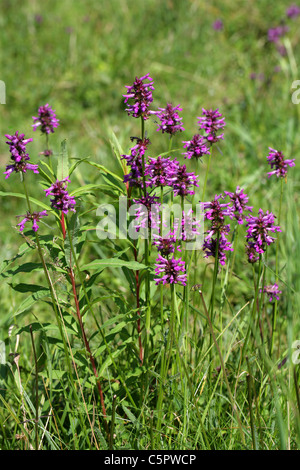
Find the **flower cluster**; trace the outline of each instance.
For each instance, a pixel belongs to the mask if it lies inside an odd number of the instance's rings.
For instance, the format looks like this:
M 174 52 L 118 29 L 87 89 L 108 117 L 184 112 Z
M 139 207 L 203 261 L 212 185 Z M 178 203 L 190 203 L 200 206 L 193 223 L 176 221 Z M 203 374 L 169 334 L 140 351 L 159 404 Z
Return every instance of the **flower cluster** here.
M 215 196 L 213 200 L 202 204 L 205 211 L 205 219 L 210 220 L 210 226 L 206 233 L 206 235 L 203 246 L 203 250 L 206 258 L 210 256 L 216 257 L 218 250 L 218 258 L 221 264 L 224 265 L 226 258 L 226 251 L 232 251 L 232 244 L 227 240 L 227 236 L 230 230 L 230 225 L 225 223 L 225 217 L 228 216 L 232 218 L 233 214 L 233 209 L 230 203 L 220 203 L 220 199 L 224 200 L 225 196 L 221 194 Z
M 6 171 L 4 172 L 6 180 L 13 172 L 17 172 L 26 173 L 28 169 L 34 172 L 34 173 L 38 173 L 38 165 L 33 164 L 29 163 L 30 158 L 28 153 L 26 153 L 26 145 L 33 140 L 32 138 L 24 139 L 25 135 L 16 131 L 13 135 L 6 134 L 5 137 L 9 140 L 5 142 L 10 146 L 11 158 L 13 162 L 12 164 L 6 166 Z
M 32 126 L 34 131 L 36 131 L 39 126 L 41 128 L 40 129 L 43 134 L 47 134 L 54 133 L 54 128 L 57 128 L 59 124 L 59 121 L 56 116 L 55 112 L 48 103 L 43 106 L 39 107 L 38 112 L 38 117 L 33 117 L 34 123 Z
M 20 233 L 24 230 L 26 222 L 32 222 L 32 229 L 36 232 L 38 231 L 39 227 L 37 223 L 40 220 L 44 217 L 48 215 L 46 210 L 43 211 L 39 212 L 34 212 L 30 213 L 29 211 L 24 215 L 16 216 L 19 217 L 24 217 L 22 221 L 16 225 L 20 226 L 19 227 Z
M 249 198 L 248 198 L 247 194 L 245 194 L 243 189 L 241 189 L 238 185 L 235 192 L 231 192 L 225 191 L 223 192 L 230 198 L 232 205 L 232 210 L 230 216 L 231 218 L 235 218 L 237 220 L 238 224 L 243 224 L 244 216 L 245 211 L 252 212 L 253 207 L 252 206 L 248 206 L 247 203 Z
M 203 136 L 199 134 L 195 134 L 191 140 L 189 141 L 185 141 L 183 142 L 184 146 L 187 150 L 184 154 L 183 152 L 184 158 L 192 159 L 193 158 L 198 159 L 202 157 L 204 155 L 210 154 L 210 150 L 206 147 L 206 142 Z
M 267 294 L 270 302 L 271 302 L 276 299 L 278 300 L 280 299 L 279 295 L 283 292 L 279 290 L 279 287 L 276 282 L 272 285 L 264 286 L 263 291 L 263 292 Z M 259 291 L 262 292 L 262 290 Z
M 288 166 L 293 167 L 291 166 L 295 166 L 295 159 L 285 159 L 285 158 L 281 151 L 278 151 L 269 147 L 270 152 L 268 156 L 267 155 L 267 160 L 271 167 L 272 171 L 268 173 L 268 177 L 275 175 L 278 177 L 286 177 L 287 173 L 287 170 Z
M 182 111 L 179 105 L 174 107 L 169 102 L 165 108 L 159 108 L 159 110 L 153 113 L 158 117 L 160 121 L 160 125 L 158 127 L 157 131 L 162 131 L 162 133 L 166 133 L 172 135 L 185 130 L 181 124 L 182 118 L 178 115 L 177 111 Z
M 76 202 L 74 198 L 68 194 L 67 187 L 67 183 L 71 181 L 67 178 L 60 181 L 58 180 L 54 183 L 47 189 L 45 189 L 46 196 L 54 196 L 50 200 L 52 209 L 53 208 L 63 212 L 65 214 L 67 214 L 69 210 L 75 212 L 75 207 Z
M 177 172 L 179 168 L 179 162 L 169 157 L 164 157 L 158 156 L 157 158 L 153 158 L 149 157 L 147 164 L 145 166 L 145 175 L 147 179 L 146 186 L 151 187 L 160 187 L 171 186 L 173 185 L 173 181 L 176 176 Z
M 300 15 L 300 7 L 297 5 L 294 4 L 287 8 L 286 13 L 287 17 L 290 18 L 295 18 Z
M 211 146 L 215 143 L 224 138 L 224 133 L 219 134 L 219 130 L 225 128 L 225 120 L 222 116 L 218 109 L 214 110 L 211 109 L 209 110 L 202 108 L 202 116 L 198 117 L 198 121 L 199 131 L 204 130 L 205 135 L 198 133 L 195 134 L 190 141 L 183 141 L 184 147 L 188 150 L 183 154 L 184 158 L 193 159 L 191 158 L 200 159 L 204 155 L 210 154 L 210 151 L 207 145 Z
M 274 224 L 275 220 L 275 216 L 271 212 L 267 211 L 264 213 L 262 209 L 259 209 L 258 216 L 249 215 L 246 219 L 247 234 L 246 235 L 247 242 L 246 251 L 248 256 L 248 260 L 250 263 L 254 263 L 259 260 L 259 255 L 264 253 L 267 246 L 271 245 L 276 239 L 270 235 L 270 233 L 281 232 L 280 227 Z
M 142 117 L 145 121 L 148 119 L 150 114 L 149 107 L 153 100 L 152 96 L 152 92 L 154 89 L 153 85 L 153 81 L 148 73 L 140 78 L 136 77 L 136 78 L 132 86 L 126 86 L 127 90 L 127 94 L 124 94 L 125 101 L 124 101 L 127 106 L 126 110 L 128 114 L 136 118 Z M 128 100 L 133 100 L 133 104 L 128 104 Z M 148 80 L 150 83 L 144 83 L 144 80 Z
M 198 122 L 200 129 L 204 129 L 206 133 L 206 138 L 208 142 L 213 143 L 218 142 L 219 139 L 223 139 L 225 133 L 218 135 L 218 130 L 225 128 L 225 118 L 222 118 L 222 114 L 220 113 L 218 109 L 214 110 L 205 110 L 203 107 L 202 112 L 203 110 L 202 116 L 198 118 Z
M 184 261 L 180 258 L 177 259 L 173 257 L 169 259 L 165 258 L 159 254 L 155 266 L 155 271 L 156 275 L 163 275 L 160 277 L 154 278 L 154 280 L 157 285 L 162 282 L 163 285 L 168 284 L 175 284 L 179 283 L 186 286 L 187 276 L 185 270 L 185 265 Z

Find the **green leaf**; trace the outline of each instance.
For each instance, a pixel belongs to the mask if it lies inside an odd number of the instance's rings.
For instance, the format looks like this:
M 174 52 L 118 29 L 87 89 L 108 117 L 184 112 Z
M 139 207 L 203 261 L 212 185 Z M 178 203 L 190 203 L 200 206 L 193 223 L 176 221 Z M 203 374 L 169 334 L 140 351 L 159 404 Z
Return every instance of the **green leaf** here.
M 110 268 L 121 268 L 125 266 L 129 269 L 136 270 L 141 270 L 146 268 L 146 265 L 139 263 L 135 261 L 128 261 L 120 259 L 112 258 L 110 259 L 101 259 L 95 260 L 83 266 L 82 269 L 90 270 L 109 267 Z
M 5 197 L 15 197 L 19 198 L 26 199 L 26 198 L 25 194 L 10 192 L 8 192 L 0 191 L 0 196 Z M 45 210 L 49 211 L 49 209 L 50 209 L 48 205 L 32 197 L 29 197 L 30 202 L 31 202 L 44 209 Z M 59 215 L 57 214 L 53 211 L 52 213 L 59 219 L 60 219 Z
M 61 152 L 58 160 L 57 169 L 57 179 L 61 181 L 69 176 L 69 165 L 67 147 L 66 139 L 64 139 L 61 143 Z
M 50 291 L 48 289 L 42 286 L 37 285 L 33 284 L 28 284 L 22 283 L 16 284 L 8 283 L 12 289 L 18 292 L 23 292 L 21 293 L 28 292 L 34 292 L 32 293 L 38 292 L 45 291 L 45 293 Z

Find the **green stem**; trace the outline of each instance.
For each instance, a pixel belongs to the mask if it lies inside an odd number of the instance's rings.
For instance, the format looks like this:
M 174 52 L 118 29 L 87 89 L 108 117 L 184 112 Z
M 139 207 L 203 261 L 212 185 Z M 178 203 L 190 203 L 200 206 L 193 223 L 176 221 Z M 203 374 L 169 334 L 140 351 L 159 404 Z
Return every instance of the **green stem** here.
M 274 340 L 276 328 L 277 318 L 277 308 L 278 303 L 277 299 L 275 299 L 275 303 L 273 315 L 272 330 L 271 342 L 270 349 L 270 355 L 272 355 L 274 347 Z M 279 275 L 279 234 L 278 232 L 276 243 L 276 248 L 275 269 L 275 282 L 278 283 Z M 279 205 L 278 224 L 280 227 L 281 213 L 282 209 L 283 191 L 283 178 L 281 178 L 280 202 Z

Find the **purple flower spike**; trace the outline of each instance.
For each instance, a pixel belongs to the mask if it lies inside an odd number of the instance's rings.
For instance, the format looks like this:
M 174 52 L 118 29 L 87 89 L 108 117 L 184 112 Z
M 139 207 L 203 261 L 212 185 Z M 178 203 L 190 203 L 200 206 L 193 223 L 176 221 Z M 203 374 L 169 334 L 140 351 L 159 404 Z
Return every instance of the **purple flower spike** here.
M 156 114 L 156 116 L 160 119 L 161 123 L 156 131 L 162 131 L 162 133 L 167 133 L 173 135 L 177 133 L 186 130 L 182 126 L 182 118 L 178 115 L 177 111 L 182 111 L 179 105 L 175 107 L 172 106 L 172 104 L 168 103 L 165 108 L 159 108 L 159 110 L 155 112 L 152 112 L 152 114 Z
M 160 220 L 159 215 L 159 211 L 160 205 L 158 196 L 151 196 L 147 193 L 146 195 L 138 199 L 133 199 L 133 203 L 137 206 L 136 209 L 136 222 L 135 227 L 137 232 L 142 228 L 155 229 L 155 230 L 159 228 L 159 224 Z
M 12 164 L 6 166 L 6 171 L 3 173 L 6 175 L 6 179 L 14 172 L 18 172 L 26 173 L 28 169 L 34 172 L 34 173 L 38 173 L 38 166 L 27 162 L 31 159 L 26 151 L 26 145 L 33 140 L 32 138 L 24 139 L 25 135 L 17 132 L 13 135 L 5 135 L 8 140 L 5 142 L 9 145 L 10 149 Z
M 155 271 L 156 275 L 161 275 L 163 276 L 154 279 L 157 286 L 159 283 L 168 284 L 178 284 L 186 285 L 187 277 L 185 270 L 185 265 L 184 261 L 180 258 L 176 259 L 175 258 L 167 259 L 163 257 L 159 254 L 157 260 L 156 258 Z
M 19 216 L 16 217 L 24 217 L 24 219 L 18 224 L 17 224 L 21 233 L 24 229 L 27 222 L 32 222 L 32 229 L 36 232 L 38 231 L 39 227 L 37 223 L 40 219 L 48 215 L 46 210 L 43 211 L 30 213 L 29 211 L 25 214 L 27 215 Z
M 217 19 L 213 24 L 213 29 L 217 31 L 218 30 L 222 30 L 223 28 L 223 23 L 221 19 Z
M 262 209 L 259 209 L 259 213 L 257 217 L 251 215 L 245 218 L 246 222 L 247 232 L 246 236 L 248 245 L 246 249 L 248 256 L 248 262 L 256 262 L 258 258 L 257 255 L 262 254 L 265 252 L 267 246 L 271 245 L 275 241 L 274 237 L 270 236 L 270 232 L 282 232 L 279 226 L 274 225 L 275 216 L 267 210 L 265 214 Z
M 179 165 L 176 175 L 172 178 L 174 191 L 174 195 L 184 197 L 189 194 L 193 195 L 195 192 L 190 188 L 193 186 L 199 187 L 198 181 L 198 177 L 193 172 L 189 173 L 186 170 L 186 165 Z
M 148 109 L 153 100 L 152 95 L 152 91 L 154 90 L 152 77 L 151 79 L 148 73 L 146 75 L 140 78 L 136 78 L 132 86 L 126 86 L 127 90 L 127 94 L 123 95 L 125 99 L 124 103 L 127 104 L 126 112 L 136 118 L 142 117 L 146 121 L 149 117 L 150 111 Z M 128 104 L 128 100 L 132 100 L 135 102 L 132 104 Z M 150 83 L 143 83 L 144 80 L 148 80 Z
M 280 291 L 278 286 L 275 282 L 273 285 L 264 286 L 263 292 L 267 294 L 269 298 L 270 303 L 271 302 L 276 299 L 278 300 L 280 299 L 279 295 L 283 292 L 281 291 Z M 262 292 L 261 288 L 260 291 L 261 292 Z
M 14 135 L 10 135 L 6 134 L 5 137 L 9 140 L 5 142 L 10 146 L 11 157 L 14 161 L 18 163 L 25 160 L 29 160 L 29 156 L 26 152 L 26 145 L 34 140 L 32 138 L 26 139 L 24 139 L 25 135 L 26 134 L 20 134 L 20 136 L 18 131 L 16 131 Z
M 245 210 L 246 211 L 252 212 L 253 207 L 247 205 L 248 200 L 248 196 L 244 192 L 242 188 L 241 190 L 239 185 L 234 193 L 226 191 L 223 192 L 227 195 L 228 195 L 231 201 L 233 210 L 232 214 L 230 216 L 231 218 L 235 218 L 237 220 L 238 224 L 243 224 L 244 214 Z
M 53 199 L 50 199 L 51 204 L 52 208 L 56 209 L 63 212 L 65 214 L 67 214 L 69 210 L 75 212 L 74 205 L 75 207 L 76 202 L 74 198 L 68 194 L 67 189 L 66 191 L 67 186 L 67 182 L 71 181 L 67 178 L 60 181 L 58 180 L 54 183 L 49 188 L 45 190 L 46 196 L 53 196 Z
M 225 118 L 222 118 L 222 114 L 219 112 L 218 108 L 215 110 L 206 110 L 203 108 L 202 110 L 203 112 L 201 117 L 198 117 L 198 124 L 200 127 L 200 129 L 204 129 L 207 135 L 206 138 L 210 143 L 216 143 L 219 139 L 223 139 L 224 134 L 217 135 L 217 132 L 225 127 Z
M 143 187 L 143 181 L 142 177 L 143 173 L 143 169 L 142 158 L 145 153 L 150 142 L 151 141 L 147 138 L 142 139 L 135 137 L 130 138 L 133 142 L 135 139 L 137 143 L 130 150 L 130 155 L 122 155 L 121 158 L 127 161 L 127 166 L 131 167 L 131 171 L 128 174 L 124 175 L 124 183 L 129 183 L 129 186 L 134 187 L 132 186 L 139 187 Z
M 207 232 L 209 237 L 215 235 L 221 229 L 224 224 L 225 216 L 232 218 L 234 214 L 233 209 L 230 203 L 220 203 L 219 200 L 224 198 L 223 194 L 215 195 L 213 200 L 209 202 L 203 203 L 203 208 L 206 212 L 205 213 L 205 219 L 211 220 L 211 226 L 209 231 Z
M 268 31 L 268 40 L 271 42 L 277 43 L 281 37 L 283 37 L 289 30 L 290 29 L 286 26 L 277 26 L 279 27 L 270 28 Z
M 145 170 L 145 175 L 149 178 L 145 185 L 150 187 L 173 186 L 173 179 L 176 175 L 179 167 L 179 163 L 175 160 L 170 159 L 170 157 L 164 157 L 159 156 L 156 158 L 149 158 Z
M 39 107 L 38 112 L 38 117 L 32 117 L 34 121 L 34 123 L 32 126 L 34 131 L 36 131 L 38 127 L 40 127 L 42 133 L 47 134 L 54 133 L 54 128 L 57 128 L 59 124 L 59 121 L 56 117 L 55 111 L 50 107 L 48 103 L 46 105 Z
M 283 159 L 285 158 L 282 152 L 273 149 L 269 147 L 270 152 L 268 156 L 267 157 L 268 162 L 270 165 L 272 170 L 274 167 L 274 170 L 268 173 L 268 178 L 272 175 L 276 175 L 278 177 L 286 177 L 287 173 L 287 168 L 288 166 L 292 167 L 295 166 L 295 159 Z
M 193 138 L 189 141 L 185 141 L 183 142 L 184 146 L 187 150 L 184 154 L 183 152 L 184 158 L 192 159 L 193 158 L 198 159 L 202 157 L 204 155 L 210 154 L 210 152 L 206 145 L 206 144 L 205 140 L 203 136 L 199 134 L 197 134 L 193 136 Z
M 222 227 L 220 231 L 219 244 L 217 238 L 218 237 L 213 238 L 209 236 L 207 236 L 204 242 L 203 246 L 203 250 L 206 258 L 211 256 L 215 258 L 218 250 L 218 258 L 221 265 L 225 265 L 226 257 L 226 251 L 233 251 L 232 244 L 227 240 L 226 235 L 230 230 L 229 225 Z
M 297 5 L 293 4 L 286 10 L 286 14 L 288 18 L 295 18 L 300 15 L 300 7 Z

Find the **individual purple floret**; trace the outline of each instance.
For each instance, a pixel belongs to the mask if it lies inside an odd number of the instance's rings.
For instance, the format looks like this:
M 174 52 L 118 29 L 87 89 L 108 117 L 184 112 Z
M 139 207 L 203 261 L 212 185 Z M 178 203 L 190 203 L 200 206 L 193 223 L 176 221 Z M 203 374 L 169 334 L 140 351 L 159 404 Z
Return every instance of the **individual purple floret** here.
M 287 169 L 289 165 L 291 167 L 295 166 L 295 159 L 285 159 L 284 155 L 279 151 L 273 149 L 269 147 L 270 152 L 268 156 L 267 157 L 268 162 L 271 166 L 272 171 L 268 173 L 268 178 L 272 175 L 276 175 L 278 177 L 286 177 L 287 173 Z
M 153 278 L 157 286 L 159 283 L 168 284 L 178 284 L 186 285 L 187 277 L 185 270 L 185 265 L 184 261 L 180 258 L 176 259 L 174 257 L 170 259 L 165 258 L 159 254 L 157 260 L 156 258 L 155 271 L 156 275 L 162 275 L 161 277 Z
M 211 256 L 215 258 L 218 250 L 218 258 L 221 265 L 225 265 L 226 257 L 226 251 L 233 251 L 232 244 L 227 240 L 226 236 L 230 230 L 230 225 L 225 225 L 220 229 L 219 240 L 218 242 L 218 237 L 212 238 L 211 236 L 207 236 L 204 241 L 203 245 L 203 249 L 206 258 Z
M 290 18 L 294 18 L 300 15 L 300 7 L 298 5 L 294 4 L 287 8 L 286 13 L 287 17 Z
M 43 211 L 30 213 L 29 211 L 25 214 L 27 215 L 16 216 L 19 217 L 24 217 L 22 221 L 18 224 L 17 224 L 21 233 L 24 229 L 25 225 L 27 222 L 32 222 L 32 229 L 36 232 L 38 231 L 39 227 L 37 223 L 40 219 L 48 215 L 46 210 Z
M 160 124 L 158 127 L 157 131 L 162 131 L 162 133 L 167 133 L 173 135 L 177 133 L 185 130 L 182 125 L 182 118 L 179 116 L 177 111 L 182 111 L 182 109 L 179 105 L 174 107 L 169 102 L 164 109 L 160 107 L 158 111 L 151 113 L 156 115 L 160 119 Z
M 172 178 L 174 191 L 174 195 L 184 197 L 188 195 L 188 194 L 192 195 L 196 192 L 190 187 L 199 187 L 198 181 L 198 177 L 193 172 L 189 173 L 186 170 L 186 165 L 179 165 L 176 175 Z
M 245 191 L 238 186 L 237 187 L 235 192 L 231 192 L 225 191 L 223 192 L 230 198 L 232 205 L 233 212 L 230 216 L 231 218 L 235 218 L 237 220 L 238 224 L 243 224 L 243 222 L 245 215 L 244 216 L 245 211 L 252 212 L 253 207 L 247 205 L 248 200 L 249 200 L 248 196 L 243 192 Z
M 36 131 L 39 126 L 41 131 L 41 132 L 45 134 L 55 133 L 54 132 L 54 128 L 57 128 L 59 124 L 59 120 L 56 117 L 55 111 L 51 108 L 48 103 L 46 105 L 39 107 L 38 112 L 38 117 L 32 117 L 34 121 L 34 123 L 32 126 L 34 131 Z
M 179 161 L 173 160 L 169 157 L 164 157 L 159 156 L 156 158 L 149 158 L 145 168 L 145 175 L 148 179 L 147 180 L 146 185 L 150 187 L 157 187 L 172 186 L 174 177 L 175 177 L 179 167 Z
M 68 194 L 67 187 L 67 183 L 71 181 L 67 178 L 60 181 L 58 180 L 54 183 L 47 189 L 45 189 L 46 196 L 54 196 L 50 200 L 52 208 L 56 209 L 63 212 L 65 214 L 67 214 L 69 210 L 75 212 L 74 205 L 75 207 L 76 202 L 74 198 Z
M 271 233 L 278 232 L 282 232 L 279 226 L 274 225 L 275 216 L 267 210 L 265 214 L 262 209 L 259 209 L 258 217 L 250 215 L 245 218 L 246 222 L 247 232 L 246 236 L 249 247 L 247 247 L 248 259 L 251 263 L 255 258 L 255 252 L 258 254 L 263 254 L 265 251 L 267 246 L 271 245 L 275 241 L 274 237 L 270 236 L 270 231 Z
M 148 109 L 153 100 L 152 95 L 152 91 L 154 90 L 152 77 L 151 79 L 148 73 L 140 78 L 136 78 L 132 86 L 126 86 L 127 90 L 127 94 L 122 95 L 125 97 L 125 101 L 124 101 L 127 106 L 126 110 L 128 114 L 136 118 L 142 117 L 146 121 L 149 117 L 150 111 Z M 135 102 L 132 104 L 128 104 L 128 100 L 132 100 Z M 148 80 L 148 83 L 143 83 L 144 80 Z
M 215 110 L 205 110 L 203 107 L 202 110 L 203 112 L 201 117 L 198 117 L 198 124 L 200 127 L 200 129 L 204 129 L 206 133 L 206 139 L 211 143 L 216 143 L 219 139 L 223 139 L 224 133 L 217 136 L 217 132 L 225 127 L 225 121 L 224 123 L 225 118 L 222 118 L 222 114 L 219 112 L 218 108 Z
M 223 24 L 222 20 L 221 19 L 217 19 L 213 24 L 213 29 L 217 31 L 218 30 L 222 30 L 224 25 Z
M 38 173 L 38 165 L 27 163 L 31 160 L 27 152 L 26 154 L 26 145 L 33 140 L 32 138 L 24 139 L 25 135 L 17 132 L 13 135 L 5 135 L 8 140 L 6 143 L 10 146 L 11 159 L 13 163 L 6 166 L 6 171 L 3 173 L 6 175 L 6 179 L 14 172 L 20 173 L 25 173 L 29 170 L 33 171 L 34 173 Z
M 283 292 L 281 291 L 280 291 L 278 286 L 276 282 L 272 285 L 265 286 L 264 285 L 263 292 L 267 294 L 269 298 L 270 303 L 271 302 L 276 299 L 278 300 L 280 299 L 279 295 Z M 262 290 L 259 291 L 262 292 Z
M 183 152 L 184 158 L 192 159 L 193 158 L 198 159 L 202 157 L 204 155 L 210 154 L 210 150 L 206 147 L 206 142 L 203 136 L 199 134 L 195 134 L 191 140 L 189 141 L 183 141 L 184 146 L 187 150 L 184 154 Z
M 283 37 L 289 30 L 290 29 L 286 26 L 282 25 L 283 26 L 279 26 L 272 28 L 271 27 L 268 31 L 268 40 L 271 42 L 277 43 L 281 37 Z

